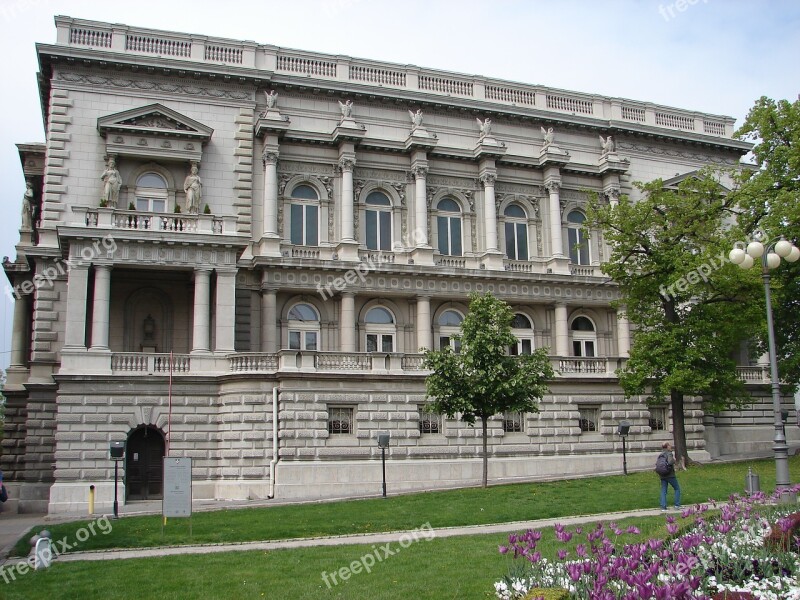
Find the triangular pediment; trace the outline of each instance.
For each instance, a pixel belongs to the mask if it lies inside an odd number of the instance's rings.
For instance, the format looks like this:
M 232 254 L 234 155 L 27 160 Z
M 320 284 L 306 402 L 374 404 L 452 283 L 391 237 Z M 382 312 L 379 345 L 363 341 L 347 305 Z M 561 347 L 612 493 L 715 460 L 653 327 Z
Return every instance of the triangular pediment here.
M 677 174 L 674 177 L 664 180 L 662 185 L 663 189 L 677 190 L 680 184 L 685 181 L 690 179 L 701 180 L 700 170 L 693 170 L 683 174 Z M 727 192 L 731 190 L 724 185 L 718 182 L 719 186 L 723 192 Z
M 157 103 L 98 118 L 98 129 L 105 137 L 109 132 L 122 133 L 130 133 L 142 135 L 153 135 L 193 139 L 205 143 L 210 139 L 213 133 L 213 129 L 176 111 Z

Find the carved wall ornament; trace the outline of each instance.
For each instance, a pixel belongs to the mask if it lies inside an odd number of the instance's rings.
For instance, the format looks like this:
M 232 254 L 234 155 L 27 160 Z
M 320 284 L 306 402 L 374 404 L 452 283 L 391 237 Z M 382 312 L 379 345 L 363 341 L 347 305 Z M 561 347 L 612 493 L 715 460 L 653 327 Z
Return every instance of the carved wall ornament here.
M 611 135 L 606 138 L 599 134 L 599 138 L 602 146 L 602 151 L 601 156 L 604 156 L 615 153 L 615 144 Z
M 328 176 L 322 176 L 318 178 L 325 188 L 328 195 L 329 199 L 333 197 L 333 179 Z
M 283 196 L 287 184 L 291 180 L 292 176 L 284 173 L 281 173 L 279 177 L 279 185 L 278 183 L 279 196 Z M 285 163 L 281 165 L 285 167 Z
M 367 182 L 365 179 L 358 179 L 354 181 L 354 189 L 353 187 L 354 194 L 354 198 L 357 202 L 360 197 L 361 193 Z
M 278 96 L 277 92 L 274 90 L 270 90 L 269 94 L 264 90 L 264 95 L 266 102 L 266 109 L 272 109 L 276 107 Z
M 553 144 L 555 137 L 553 126 L 546 129 L 542 126 L 540 126 L 544 141 L 542 150 L 546 149 Z
M 403 183 L 396 182 L 387 184 L 394 188 L 398 195 L 400 199 L 400 205 L 405 208 L 406 204 L 406 185 Z
M 412 122 L 412 132 L 418 128 L 422 127 L 424 115 L 421 109 L 417 109 L 417 112 L 408 111 Z
M 342 117 L 342 121 L 348 120 L 352 120 L 353 104 L 352 100 L 347 100 L 345 103 L 339 102 Z
M 480 118 L 476 117 L 476 120 L 479 126 L 480 130 L 480 139 L 486 138 L 491 136 L 492 130 L 492 123 L 491 119 L 487 118 L 482 122 Z
M 55 75 L 55 80 L 81 84 L 88 84 L 95 87 L 128 88 L 135 90 L 142 90 L 155 91 L 167 94 L 173 94 L 239 100 L 252 99 L 252 92 L 243 90 L 227 89 L 212 87 L 204 87 L 168 82 L 159 82 L 128 78 L 92 75 L 75 72 L 64 72 L 58 71 Z

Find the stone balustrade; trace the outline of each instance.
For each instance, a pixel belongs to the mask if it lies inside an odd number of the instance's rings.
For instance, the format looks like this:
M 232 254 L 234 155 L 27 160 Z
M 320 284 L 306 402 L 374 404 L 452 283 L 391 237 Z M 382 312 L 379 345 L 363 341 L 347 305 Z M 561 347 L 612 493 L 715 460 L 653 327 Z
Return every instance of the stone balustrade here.
M 237 216 L 219 216 L 208 214 L 156 213 L 106 208 L 94 208 L 83 206 L 72 206 L 73 216 L 71 225 L 78 226 L 123 230 L 150 231 L 160 231 L 178 234 L 184 233 L 218 235 L 237 235 L 236 226 Z
M 365 86 L 403 90 L 415 90 L 428 94 L 477 100 L 485 103 L 535 109 L 539 111 L 602 120 L 605 127 L 609 121 L 647 126 L 658 129 L 687 131 L 706 136 L 732 138 L 734 131 L 734 118 L 700 113 L 643 102 L 516 83 L 484 77 L 360 59 L 343 56 L 293 50 L 249 41 L 241 41 L 118 25 L 59 16 L 56 20 L 58 44 L 72 47 L 214 65 L 228 69 L 260 70 L 304 78 L 315 78 L 347 82 Z

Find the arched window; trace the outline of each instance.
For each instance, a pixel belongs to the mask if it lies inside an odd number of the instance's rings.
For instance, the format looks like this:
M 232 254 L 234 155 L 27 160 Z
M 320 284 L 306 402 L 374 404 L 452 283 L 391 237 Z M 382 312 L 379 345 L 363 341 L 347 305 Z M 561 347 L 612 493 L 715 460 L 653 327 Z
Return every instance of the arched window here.
M 319 350 L 320 325 L 320 320 L 317 311 L 311 305 L 303 303 L 293 305 L 288 314 L 288 341 L 290 349 L 301 350 Z
M 439 350 L 449 346 L 457 353 L 461 350 L 461 341 L 453 337 L 461 333 L 461 325 L 464 319 L 463 315 L 457 311 L 452 309 L 444 311 L 437 319 L 438 330 Z
M 367 352 L 379 352 L 390 353 L 394 352 L 394 340 L 396 332 L 395 320 L 393 314 L 387 309 L 383 307 L 374 307 L 367 312 L 365 320 L 365 329 L 366 335 L 365 344 Z
M 510 355 L 530 355 L 534 348 L 534 335 L 532 322 L 527 316 L 521 313 L 516 313 L 512 322 L 512 332 L 517 339 L 517 344 L 510 348 Z
M 596 357 L 596 332 L 593 324 L 587 317 L 579 316 L 573 320 L 571 327 L 573 351 L 573 356 L 584 357 Z
M 291 191 L 290 213 L 290 240 L 293 245 L 317 246 L 319 239 L 319 198 L 317 192 L 309 185 L 300 184 Z
M 568 223 L 568 239 L 570 260 L 573 264 L 580 265 L 590 265 L 590 253 L 588 241 L 583 230 L 583 225 L 586 219 L 585 215 L 578 211 L 571 211 L 568 215 L 567 219 Z
M 527 216 L 524 210 L 518 205 L 512 204 L 507 206 L 504 212 L 505 222 L 506 254 L 509 259 L 518 260 L 528 260 Z
M 168 196 L 167 188 L 167 184 L 162 176 L 154 172 L 146 172 L 138 177 L 136 181 L 135 197 L 136 199 L 135 205 L 137 211 L 150 212 L 166 212 L 166 204 Z
M 458 204 L 452 198 L 445 198 L 438 202 L 437 208 L 438 212 L 437 219 L 438 245 L 439 252 L 443 255 L 462 256 L 462 234 L 461 227 L 462 219 L 461 210 Z
M 391 250 L 392 244 L 392 207 L 390 199 L 384 193 L 377 191 L 373 191 L 367 197 L 365 203 L 367 206 L 365 217 L 366 237 L 366 247 L 372 250 Z

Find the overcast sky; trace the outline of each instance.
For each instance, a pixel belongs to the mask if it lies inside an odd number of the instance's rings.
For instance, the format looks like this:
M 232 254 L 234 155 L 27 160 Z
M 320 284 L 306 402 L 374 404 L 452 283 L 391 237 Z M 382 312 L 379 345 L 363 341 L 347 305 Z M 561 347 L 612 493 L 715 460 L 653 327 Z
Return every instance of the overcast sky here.
M 247 2 L 196 0 L 190 3 L 137 1 L 0 0 L 0 70 L 3 87 L 0 135 L 0 255 L 14 258 L 24 184 L 15 142 L 45 142 L 36 82 L 37 61 L 34 43 L 55 43 L 54 14 L 160 29 L 253 41 L 279 46 L 395 62 L 644 101 L 735 117 L 739 126 L 758 96 L 795 100 L 800 92 L 800 2 L 796 1 L 713 0 L 512 0 L 476 1 L 296 0 Z M 0 369 L 8 366 L 13 301 L 3 292 L 0 331 Z

